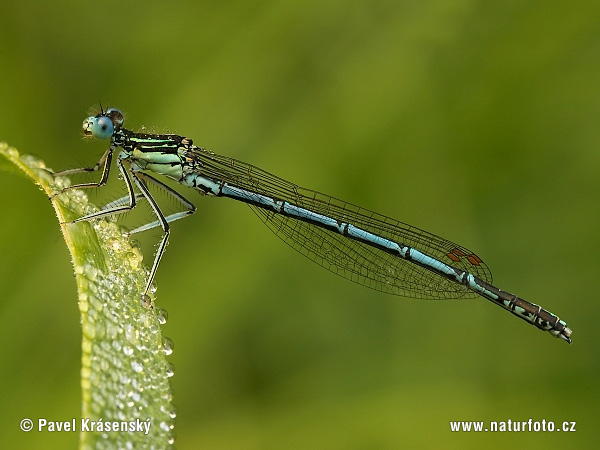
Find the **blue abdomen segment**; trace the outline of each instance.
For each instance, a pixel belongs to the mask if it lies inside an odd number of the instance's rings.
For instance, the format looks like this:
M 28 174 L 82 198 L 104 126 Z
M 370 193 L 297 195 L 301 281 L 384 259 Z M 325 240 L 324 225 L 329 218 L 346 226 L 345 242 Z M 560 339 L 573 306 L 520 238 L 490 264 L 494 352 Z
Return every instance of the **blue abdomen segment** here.
M 500 306 L 518 317 L 555 336 L 563 339 L 570 343 L 571 330 L 567 327 L 566 323 L 550 312 L 536 305 L 507 292 L 501 290 L 468 272 L 441 261 L 424 253 L 417 249 L 392 240 L 363 229 L 349 222 L 343 222 L 286 201 L 278 200 L 268 196 L 233 186 L 223 182 L 216 182 L 195 174 L 186 184 L 216 196 L 224 196 L 248 203 L 263 209 L 326 229 L 403 259 L 451 281 L 461 285 Z M 474 254 L 464 255 L 461 250 L 453 249 L 447 254 L 450 261 L 461 256 L 468 256 L 474 265 L 482 261 Z

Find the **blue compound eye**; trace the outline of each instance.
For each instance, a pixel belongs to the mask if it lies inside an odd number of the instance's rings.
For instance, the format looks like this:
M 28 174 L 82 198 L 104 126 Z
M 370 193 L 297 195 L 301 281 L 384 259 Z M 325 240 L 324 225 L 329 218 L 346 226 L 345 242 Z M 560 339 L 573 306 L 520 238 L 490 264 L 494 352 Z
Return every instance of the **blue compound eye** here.
M 83 126 L 83 131 L 86 136 L 92 136 L 98 139 L 107 139 L 112 136 L 114 131 L 114 127 L 113 123 L 109 117 L 103 116 L 98 117 L 90 117 L 84 121 Z
M 96 122 L 92 124 L 91 131 L 93 136 L 98 139 L 107 139 L 111 137 L 114 131 L 114 126 L 112 122 L 109 118 L 105 116 L 101 116 L 94 121 Z

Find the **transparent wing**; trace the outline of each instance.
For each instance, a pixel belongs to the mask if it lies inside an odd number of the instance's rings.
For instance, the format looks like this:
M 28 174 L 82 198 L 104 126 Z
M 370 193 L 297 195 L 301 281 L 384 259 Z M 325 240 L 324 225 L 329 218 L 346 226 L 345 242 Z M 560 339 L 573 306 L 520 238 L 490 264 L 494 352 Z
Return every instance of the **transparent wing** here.
M 253 210 L 273 233 L 293 248 L 318 264 L 343 277 L 370 288 L 401 296 L 428 299 L 462 298 L 477 297 L 475 293 L 465 287 L 420 266 L 393 255 L 326 229 L 249 204 Z M 409 246 L 452 266 L 470 273 L 487 282 L 492 283 L 492 275 L 486 264 L 470 250 L 426 231 L 321 193 L 300 187 L 252 165 L 201 149 L 195 149 L 187 155 L 201 162 L 203 175 L 229 184 L 296 205 L 335 219 L 340 222 L 346 222 L 400 244 Z

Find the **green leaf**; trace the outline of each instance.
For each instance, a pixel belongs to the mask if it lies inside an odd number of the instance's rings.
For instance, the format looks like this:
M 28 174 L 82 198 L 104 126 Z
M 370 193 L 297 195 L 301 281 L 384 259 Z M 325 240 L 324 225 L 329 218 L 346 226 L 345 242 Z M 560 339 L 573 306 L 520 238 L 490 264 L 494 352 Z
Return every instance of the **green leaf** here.
M 82 426 L 87 422 L 90 431 L 80 430 L 80 448 L 166 448 L 172 444 L 175 412 L 169 379 L 173 369 L 165 357 L 173 343 L 163 340 L 160 329 L 166 313 L 158 308 L 140 302 L 148 271 L 142 263 L 142 253 L 124 237 L 116 223 L 105 220 L 72 224 L 68 222 L 96 209 L 82 190 L 70 190 L 51 199 L 65 240 L 71 254 L 78 290 L 78 304 L 81 316 L 82 332 Z M 0 142 L 0 169 L 19 172 L 30 178 L 49 196 L 71 183 L 64 177 L 53 177 L 42 161 L 27 155 L 19 155 L 18 151 Z

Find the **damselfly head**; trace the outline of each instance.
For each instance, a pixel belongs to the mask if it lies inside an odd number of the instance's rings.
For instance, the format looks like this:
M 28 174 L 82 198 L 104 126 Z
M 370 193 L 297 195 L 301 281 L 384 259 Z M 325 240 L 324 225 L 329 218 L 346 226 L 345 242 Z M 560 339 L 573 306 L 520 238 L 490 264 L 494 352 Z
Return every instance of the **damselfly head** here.
M 91 116 L 84 120 L 82 127 L 85 137 L 93 137 L 99 139 L 107 139 L 111 138 L 115 130 L 119 129 L 123 124 L 124 121 L 123 116 L 120 110 L 113 108 L 109 108 L 106 112 L 102 112 L 95 116 Z

